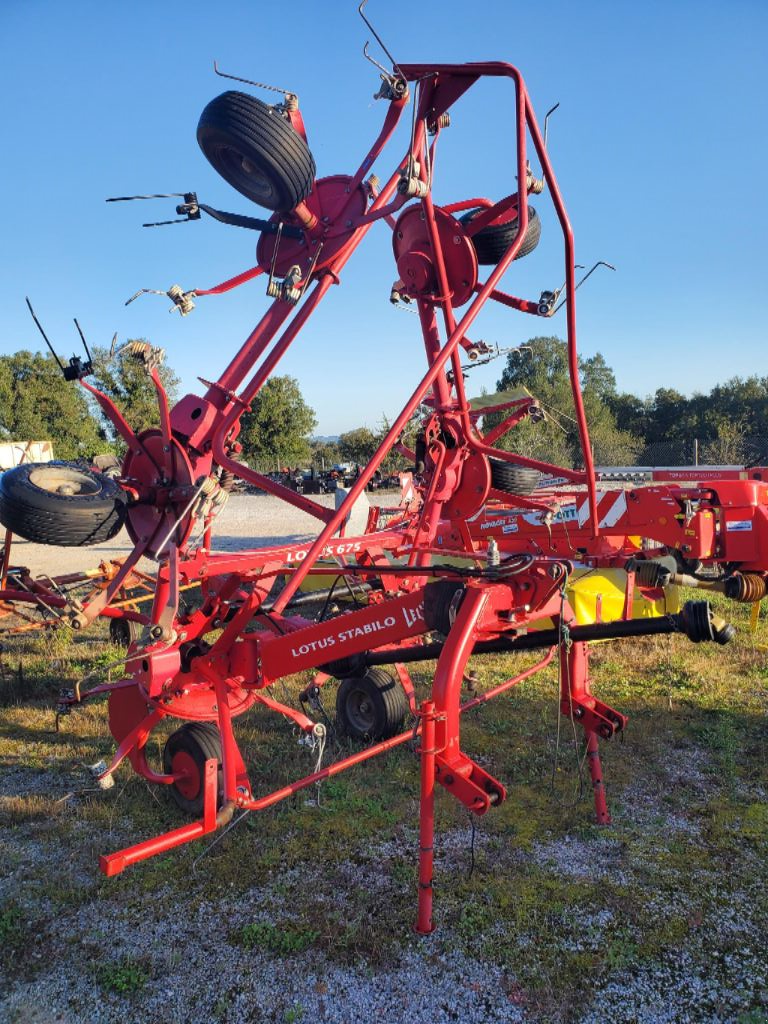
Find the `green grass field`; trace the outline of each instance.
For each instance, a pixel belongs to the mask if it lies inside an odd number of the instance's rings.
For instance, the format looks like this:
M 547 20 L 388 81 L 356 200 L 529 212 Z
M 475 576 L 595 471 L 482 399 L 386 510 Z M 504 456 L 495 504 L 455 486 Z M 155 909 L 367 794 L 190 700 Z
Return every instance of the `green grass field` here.
M 749 633 L 749 608 L 720 602 L 720 609 L 740 630 L 727 649 L 671 637 L 594 645 L 591 658 L 594 692 L 631 717 L 625 741 L 600 745 L 613 824 L 600 828 L 593 824 L 591 786 L 565 718 L 556 750 L 557 678 L 553 668 L 463 718 L 462 746 L 509 789 L 506 802 L 472 825 L 465 809 L 442 792 L 438 798 L 435 935 L 425 940 L 414 935 L 419 762 L 408 746 L 359 767 L 260 815 L 250 815 L 205 854 L 210 839 L 180 848 L 108 881 L 97 872 L 97 856 L 184 822 L 171 799 L 121 767 L 112 791 L 94 790 L 86 765 L 112 756 L 104 702 L 86 705 L 54 727 L 55 691 L 120 656 L 100 630 L 76 636 L 62 632 L 6 638 L 0 682 L 0 964 L 8 991 L 46 979 L 71 1020 L 88 1019 L 92 997 L 140 1021 L 142 1002 L 176 977 L 179 962 L 161 936 L 134 948 L 121 932 L 153 923 L 204 918 L 212 956 L 302 958 L 369 974 L 395 967 L 411 951 L 429 958 L 461 957 L 493 973 L 495 997 L 509 1006 L 510 1018 L 542 1022 L 674 1020 L 725 1020 L 753 1024 L 766 1018 L 768 790 L 768 627 Z M 257 795 L 311 771 L 312 758 L 283 718 L 256 708 L 238 722 L 238 735 Z M 523 655 L 473 659 L 481 689 L 491 687 L 537 658 Z M 662 990 L 696 1008 L 693 1017 L 642 1016 L 641 1008 Z M 201 1019 L 233 1020 L 239 981 L 217 992 Z M 353 750 L 347 740 L 330 740 L 325 762 Z M 294 1002 L 262 1020 L 299 1020 Z M 414 673 L 417 689 L 426 694 L 431 665 Z M 293 699 L 306 679 L 295 678 L 285 684 Z M 171 725 L 153 741 L 156 759 Z M 16 1003 L 10 1006 L 8 1020 L 23 1021 Z

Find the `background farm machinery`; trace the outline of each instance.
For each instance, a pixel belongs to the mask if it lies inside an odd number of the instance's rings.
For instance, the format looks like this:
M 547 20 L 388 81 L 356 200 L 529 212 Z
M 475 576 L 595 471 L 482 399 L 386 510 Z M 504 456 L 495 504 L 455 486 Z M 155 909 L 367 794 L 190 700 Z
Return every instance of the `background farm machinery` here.
M 708 582 L 736 598 L 756 601 L 765 595 L 768 564 L 768 486 L 759 479 L 598 491 L 577 372 L 574 243 L 565 208 L 521 74 L 505 63 L 397 65 L 382 72 L 378 97 L 387 104 L 382 129 L 355 173 L 318 178 L 295 95 L 271 107 L 246 92 L 226 91 L 204 108 L 197 137 L 207 159 L 237 191 L 273 212 L 269 220 L 221 213 L 183 192 L 176 214 L 184 221 L 207 216 L 259 232 L 256 266 L 212 288 L 163 291 L 184 317 L 201 297 L 221 294 L 263 275 L 270 306 L 219 378 L 170 406 L 157 370 L 160 352 L 145 343 L 134 348 L 157 392 L 160 426 L 136 435 L 111 400 L 88 381 L 90 363 L 73 357 L 64 374 L 88 390 L 127 447 L 118 482 L 91 471 L 54 465 L 18 467 L 0 481 L 0 521 L 32 541 L 79 544 L 110 538 L 124 525 L 134 545 L 130 555 L 75 601 L 55 583 L 55 611 L 77 630 L 101 615 L 138 623 L 120 681 L 62 693 L 60 714 L 96 695 L 108 694 L 109 725 L 118 747 L 105 778 L 126 759 L 147 781 L 167 786 L 193 822 L 100 859 L 107 875 L 225 826 L 237 811 L 260 811 L 313 784 L 414 739 L 421 767 L 418 931 L 431 932 L 435 782 L 478 815 L 505 799 L 505 787 L 461 748 L 461 714 L 559 659 L 561 711 L 584 728 L 598 820 L 609 821 L 597 743 L 622 731 L 628 719 L 591 693 L 587 645 L 594 640 L 682 631 L 692 641 L 728 642 L 733 630 L 704 601 L 675 605 L 669 582 L 697 582 L 704 562 L 725 566 L 722 577 Z M 380 221 L 390 227 L 397 275 L 389 299 L 416 307 L 425 347 L 427 369 L 375 454 L 333 510 L 238 462 L 239 420 L 372 227 Z M 484 432 L 489 406 L 473 407 L 466 395 L 460 358 L 483 355 L 468 334 L 482 308 L 491 301 L 526 315 L 547 317 L 565 303 L 569 367 L 584 468 L 562 467 L 500 449 L 495 443 L 522 418 L 536 414 L 536 401 L 518 395 L 495 406 L 501 422 Z M 473 197 L 438 206 L 433 199 L 440 135 L 449 128 L 452 105 L 484 78 L 512 86 L 516 183 L 501 201 Z M 213 523 L 237 477 L 316 517 L 323 526 L 313 542 L 230 553 L 213 551 Z M 233 730 L 233 720 L 257 704 L 278 712 L 299 728 L 318 752 L 317 771 L 267 795 L 257 796 Z M 542 226 L 527 197 L 549 191 L 564 240 L 564 285 L 528 300 L 498 287 L 514 260 L 535 248 Z M 348 516 L 416 412 L 423 414 L 409 496 L 394 513 L 373 509 L 365 532 L 348 536 Z M 462 704 L 462 689 L 472 655 L 542 649 L 541 661 Z M 323 768 L 326 727 L 317 715 L 322 687 L 338 678 L 338 722 L 350 736 L 372 743 Z M 158 563 L 151 609 L 146 614 L 124 606 L 125 591 L 139 576 L 142 556 Z M 407 149 L 383 181 L 370 173 L 411 103 Z M 273 683 L 306 669 L 315 671 L 300 710 L 274 698 Z M 153 729 L 168 716 L 185 721 L 167 740 L 161 766 L 150 765 L 146 746 Z M 419 703 L 405 665 L 435 659 L 430 696 Z M 525 474 L 535 470 L 566 480 L 564 488 L 526 493 Z M 597 574 L 622 596 L 610 607 L 576 578 Z M 306 616 L 302 583 L 318 576 L 330 584 L 311 596 L 320 614 Z M 335 615 L 332 600 L 340 580 L 354 597 L 354 609 Z M 202 590 L 200 607 L 182 612 L 179 593 L 194 584 Z M 652 558 L 663 551 L 677 551 L 684 581 Z M 531 170 L 528 139 L 541 176 Z

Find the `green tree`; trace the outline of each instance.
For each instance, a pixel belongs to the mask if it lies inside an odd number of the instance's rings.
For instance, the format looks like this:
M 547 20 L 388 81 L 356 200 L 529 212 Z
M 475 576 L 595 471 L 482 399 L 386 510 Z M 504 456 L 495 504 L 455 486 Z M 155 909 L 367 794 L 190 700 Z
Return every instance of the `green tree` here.
M 724 418 L 719 425 L 717 435 L 714 439 L 705 444 L 702 451 L 703 463 L 717 465 L 741 465 L 745 460 L 747 453 L 746 435 L 747 431 L 744 421 L 732 421 Z
M 601 353 L 597 353 L 592 357 L 579 360 L 581 384 L 584 390 L 592 392 L 605 402 L 610 400 L 616 393 L 616 379 L 613 371 L 607 364 Z
M 366 427 L 360 427 L 341 434 L 339 438 L 339 449 L 343 460 L 356 463 L 362 466 L 368 462 L 378 447 L 380 439 L 373 431 Z
M 49 440 L 53 442 L 54 458 L 62 459 L 88 458 L 95 454 L 112 451 L 108 436 L 103 428 L 91 413 L 85 391 L 75 382 L 65 382 L 58 366 L 52 356 L 20 351 L 10 355 L 0 356 L 0 437 L 7 440 Z
M 623 392 L 613 394 L 608 397 L 607 403 L 617 423 L 621 423 L 622 429 L 639 438 L 645 438 L 648 434 L 652 412 L 650 401 L 642 399 L 630 393 Z
M 274 376 L 268 380 L 251 404 L 251 411 L 244 414 L 241 423 L 240 441 L 245 459 L 255 465 L 288 466 L 292 467 L 309 462 L 311 452 L 309 436 L 316 425 L 315 413 L 304 400 L 297 381 L 292 376 Z
M 500 446 L 524 455 L 567 466 L 581 463 L 582 457 L 569 376 L 567 344 L 556 336 L 535 337 L 510 354 L 497 386 L 501 391 L 523 387 L 539 400 L 545 415 L 544 422 L 524 421 L 498 442 Z M 600 353 L 590 358 L 579 360 L 580 381 L 591 441 L 596 461 L 605 464 L 633 461 L 641 445 L 628 431 L 619 429 L 609 403 L 615 400 L 616 384 L 613 372 Z M 497 417 L 488 416 L 488 426 Z
M 423 424 L 423 416 L 419 414 L 411 418 L 402 431 L 399 441 L 412 452 L 415 448 L 417 437 Z M 387 473 L 392 473 L 413 468 L 412 463 L 400 452 L 393 448 L 389 451 L 382 464 L 382 472 Z M 380 445 L 391 429 L 391 423 L 386 415 L 383 413 L 376 432 L 376 446 Z
M 313 440 L 311 443 L 311 457 L 312 465 L 319 471 L 330 469 L 341 461 L 341 455 L 338 443 L 333 441 L 323 440 Z
M 142 360 L 131 354 L 130 349 L 124 345 L 112 357 L 107 349 L 99 347 L 93 349 L 94 385 L 110 397 L 118 408 L 131 428 L 137 433 L 152 427 L 159 427 L 159 410 L 155 388 Z M 159 366 L 159 375 L 172 405 L 177 395 L 179 379 L 172 369 L 164 363 Z M 107 432 L 113 434 L 108 421 L 104 420 Z

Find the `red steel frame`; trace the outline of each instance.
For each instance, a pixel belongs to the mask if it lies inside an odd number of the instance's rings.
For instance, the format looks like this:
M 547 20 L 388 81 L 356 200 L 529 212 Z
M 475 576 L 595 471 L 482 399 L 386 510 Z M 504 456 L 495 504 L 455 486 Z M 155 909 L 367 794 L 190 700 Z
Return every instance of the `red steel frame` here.
M 531 621 L 550 616 L 566 630 L 572 614 L 563 595 L 573 553 L 518 546 L 515 557 L 472 573 L 432 564 L 431 553 L 486 556 L 486 547 L 470 525 L 493 493 L 488 457 L 554 473 L 586 488 L 581 497 L 593 511 L 599 504 L 577 365 L 573 232 L 522 77 L 507 63 L 485 62 L 472 64 L 411 64 L 399 68 L 410 90 L 394 90 L 380 134 L 353 176 L 321 179 L 300 209 L 282 219 L 304 227 L 305 239 L 276 260 L 278 269 L 303 262 L 307 277 L 298 309 L 283 297 L 275 299 L 222 374 L 201 396 L 187 395 L 170 409 L 156 369 L 151 371 L 160 409 L 160 427 L 136 436 L 107 396 L 83 381 L 128 446 L 121 479 L 132 498 L 127 523 L 135 548 L 113 580 L 81 608 L 68 610 L 75 627 L 113 611 L 113 601 L 143 554 L 161 563 L 147 640 L 130 650 L 125 679 L 76 694 L 70 703 L 108 692 L 110 727 L 118 745 L 107 775 L 127 757 L 142 776 L 158 784 L 200 786 L 205 795 L 203 819 L 100 859 L 107 875 L 212 831 L 230 820 L 236 808 L 257 811 L 422 734 L 418 931 L 432 931 L 432 861 L 435 781 L 478 815 L 505 799 L 504 787 L 460 749 L 460 715 L 548 665 L 557 651 L 565 667 L 561 710 L 578 716 L 586 732 L 598 821 L 608 821 L 597 743 L 623 729 L 627 719 L 591 696 L 585 644 L 557 644 L 539 663 L 462 706 L 461 689 L 467 664 L 478 641 L 523 634 Z M 425 341 L 428 369 L 338 509 L 332 511 L 237 462 L 239 421 L 372 226 L 380 220 L 394 226 L 395 255 L 401 279 L 410 278 Z M 489 299 L 534 315 L 538 304 L 508 295 L 498 288 L 524 240 L 528 223 L 528 133 L 564 237 L 568 364 L 585 469 L 573 470 L 492 447 L 499 431 L 484 436 L 464 392 L 459 349 L 472 346 L 467 334 Z M 255 797 L 232 730 L 232 719 L 258 702 L 277 711 L 311 735 L 318 727 L 308 716 L 269 697 L 268 687 L 283 676 L 372 651 L 417 644 L 425 634 L 439 627 L 448 635 L 438 658 L 430 698 L 421 703 L 418 727 L 361 751 L 264 797 Z M 482 77 L 510 80 L 514 88 L 517 188 L 496 204 L 480 198 L 437 208 L 430 193 L 443 114 Z M 219 471 L 231 472 L 316 517 L 323 525 L 314 542 L 232 553 L 212 553 L 212 517 L 207 515 L 202 545 L 191 548 L 194 500 Z M 420 507 L 391 526 L 346 538 L 343 524 L 371 478 L 423 402 L 433 411 L 425 429 L 427 460 Z M 179 760 L 168 774 L 152 770 L 145 756 L 150 731 L 165 717 L 217 722 L 222 742 L 223 802 L 217 807 L 216 762 L 208 761 L 203 779 L 190 778 L 190 766 Z M 290 612 L 292 600 L 307 576 L 341 574 L 379 585 L 366 606 L 317 624 Z M 485 225 L 502 221 L 517 211 L 518 235 L 484 282 L 479 282 L 470 236 Z M 363 182 L 402 116 L 413 89 L 415 109 L 411 145 L 381 189 Z M 275 236 L 261 237 L 258 265 L 196 296 L 222 294 L 269 270 Z M 178 616 L 178 587 L 200 580 L 205 598 L 202 608 L 188 616 Z M 559 497 L 519 498 L 520 508 L 557 517 Z M 597 548 L 602 541 L 598 515 L 589 515 L 579 535 Z M 472 204 L 485 209 L 468 227 L 450 216 Z M 284 590 L 264 609 L 276 575 L 288 576 Z M 416 176 L 420 196 L 411 204 L 401 184 Z M 510 409 L 507 427 L 521 418 L 521 409 Z M 211 645 L 203 638 L 224 627 Z M 244 633 L 253 621 L 263 628 Z

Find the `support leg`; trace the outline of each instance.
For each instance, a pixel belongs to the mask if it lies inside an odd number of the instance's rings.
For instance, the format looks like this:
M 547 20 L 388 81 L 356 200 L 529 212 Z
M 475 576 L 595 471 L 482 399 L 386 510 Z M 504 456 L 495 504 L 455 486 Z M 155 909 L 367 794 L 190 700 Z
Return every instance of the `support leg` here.
M 435 784 L 435 735 L 434 702 L 425 700 L 421 706 L 422 732 L 420 753 L 421 759 L 420 820 L 419 836 L 418 911 L 415 929 L 419 934 L 430 934 L 435 928 L 432 917 L 433 895 L 434 820 Z
M 567 670 L 562 680 L 561 709 L 565 715 L 573 709 L 574 716 L 583 725 L 587 741 L 587 757 L 593 787 L 596 821 L 602 825 L 610 824 L 611 819 L 608 809 L 599 751 L 597 729 L 607 738 L 611 738 L 618 723 L 604 716 L 603 711 L 615 715 L 621 728 L 626 720 L 596 700 L 591 693 L 589 677 L 589 648 L 585 642 L 576 642 L 571 645 L 567 652 Z
M 596 820 L 599 825 L 609 825 L 612 820 L 608 809 L 605 788 L 602 775 L 602 769 L 598 746 L 598 739 L 594 732 L 586 732 L 587 740 L 587 756 L 593 789 Z

